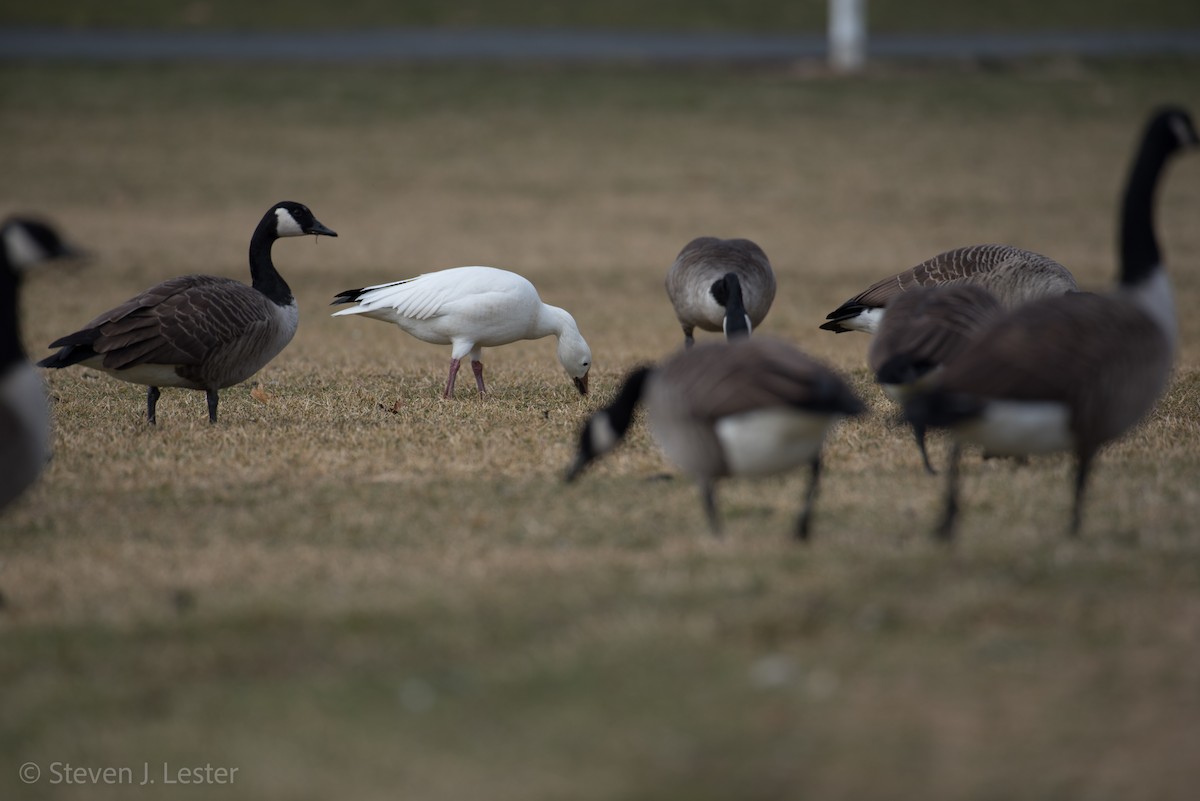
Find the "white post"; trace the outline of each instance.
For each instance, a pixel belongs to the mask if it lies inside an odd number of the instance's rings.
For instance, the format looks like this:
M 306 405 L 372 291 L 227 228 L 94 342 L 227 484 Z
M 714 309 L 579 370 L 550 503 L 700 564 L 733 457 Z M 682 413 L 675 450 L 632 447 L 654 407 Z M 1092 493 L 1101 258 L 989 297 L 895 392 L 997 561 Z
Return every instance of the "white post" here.
M 830 65 L 835 70 L 841 72 L 853 72 L 863 68 L 866 56 L 866 0 L 829 0 L 828 32 Z

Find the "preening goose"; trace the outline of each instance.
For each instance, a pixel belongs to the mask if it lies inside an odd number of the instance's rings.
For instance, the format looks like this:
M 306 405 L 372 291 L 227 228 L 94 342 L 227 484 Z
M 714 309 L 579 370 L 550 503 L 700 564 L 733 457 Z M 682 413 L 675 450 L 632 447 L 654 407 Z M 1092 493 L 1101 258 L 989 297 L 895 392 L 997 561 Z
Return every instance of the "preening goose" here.
M 360 315 L 391 323 L 424 342 L 453 346 L 444 398 L 452 398 L 461 360 L 469 354 L 479 394 L 487 393 L 483 380 L 482 349 L 553 335 L 557 338 L 557 357 L 581 394 L 586 395 L 592 355 L 572 316 L 563 309 L 543 303 L 532 283 L 516 273 L 486 266 L 469 266 L 442 270 L 391 283 L 343 291 L 330 304 L 355 303 L 353 307 L 337 311 L 331 316 Z
M 1178 107 L 1156 111 L 1145 129 L 1125 188 L 1121 212 L 1119 285 L 1111 295 L 1076 293 L 1030 303 L 1001 318 L 949 364 L 930 391 L 916 394 L 905 405 L 906 416 L 915 424 L 949 427 L 955 440 L 948 475 L 945 510 L 935 535 L 947 540 L 953 536 L 958 507 L 958 466 L 962 445 L 975 444 L 996 455 L 1020 455 L 1067 450 L 1077 459 L 1070 533 L 1078 535 L 1085 489 L 1091 464 L 1099 449 L 1131 428 L 1150 411 L 1168 383 L 1177 337 L 1172 297 L 1154 229 L 1154 194 L 1167 159 L 1182 147 L 1200 144 L 1192 118 Z
M 827 321 L 819 328 L 837 333 L 852 331 L 876 332 L 884 315 L 884 310 L 893 299 L 915 288 L 964 283 L 979 285 L 991 292 L 1007 310 L 1033 300 L 1078 291 L 1077 283 L 1067 268 L 1046 256 L 1011 246 L 990 244 L 964 247 L 944 252 L 907 270 L 880 280 L 827 315 Z
M 290 289 L 273 264 L 270 253 L 275 239 L 308 234 L 338 236 L 315 219 L 308 207 L 286 200 L 270 208 L 252 234 L 249 251 L 251 286 L 228 278 L 205 275 L 188 275 L 166 280 L 89 322 L 85 327 L 50 344 L 62 350 L 38 363 L 40 367 L 61 368 L 82 363 L 122 380 L 147 386 L 147 418 L 154 425 L 161 386 L 205 390 L 210 422 L 217 422 L 218 390 L 245 381 L 273 359 L 291 341 L 298 324 L 298 308 Z
M 694 343 L 693 332 L 696 327 L 708 331 L 724 331 L 729 338 L 748 334 L 762 322 L 770 308 L 776 291 L 775 278 L 767 256 L 758 245 L 748 239 L 721 239 L 713 237 L 702 237 L 691 240 L 681 251 L 668 271 L 665 283 L 667 292 L 685 336 L 685 346 L 690 347 Z
M 807 539 L 821 471 L 820 451 L 827 431 L 838 418 L 862 414 L 865 406 L 833 370 L 790 346 L 768 338 L 742 339 L 727 342 L 702 344 L 680 352 L 657 368 L 640 368 L 629 375 L 612 403 L 592 416 L 581 430 L 578 454 L 566 477 L 570 482 L 592 461 L 613 449 L 626 434 L 639 401 L 645 401 L 651 434 L 667 457 L 698 481 L 706 515 L 714 534 L 720 529 L 715 503 L 715 482 L 725 476 L 755 476 L 779 473 L 807 463 L 812 474 L 806 499 L 794 533 L 800 539 Z
M 1001 316 L 1003 312 L 1001 304 L 989 291 L 978 285 L 960 283 L 928 287 L 916 287 L 897 296 L 892 300 L 868 351 L 868 365 L 885 393 L 894 401 L 901 403 L 910 395 L 929 385 L 937 377 L 943 366 L 969 345 L 981 330 Z M 935 473 L 927 455 L 924 428 L 914 426 L 914 433 L 926 472 Z
M 0 511 L 36 480 L 50 456 L 50 416 L 41 378 L 27 360 L 20 333 L 19 289 L 23 274 L 40 262 L 78 256 L 79 252 L 68 246 L 51 226 L 41 221 L 14 217 L 0 223 Z

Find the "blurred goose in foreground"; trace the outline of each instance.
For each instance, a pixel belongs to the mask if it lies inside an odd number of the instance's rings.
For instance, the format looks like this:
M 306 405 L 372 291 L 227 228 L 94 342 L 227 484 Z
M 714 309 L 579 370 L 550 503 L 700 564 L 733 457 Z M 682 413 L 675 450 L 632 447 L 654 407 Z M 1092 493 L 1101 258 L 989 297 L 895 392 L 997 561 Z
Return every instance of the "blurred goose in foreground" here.
M 1166 108 L 1154 113 L 1145 129 L 1124 191 L 1120 227 L 1120 273 L 1117 291 L 1104 295 L 1077 293 L 1030 303 L 1003 317 L 946 366 L 931 390 L 911 396 L 904 411 L 914 425 L 948 427 L 956 441 L 949 466 L 945 510 L 936 535 L 944 540 L 952 538 L 958 509 L 958 468 L 962 444 L 975 444 L 996 455 L 1020 455 L 1068 450 L 1076 459 L 1073 512 L 1068 533 L 1078 535 L 1087 478 L 1093 459 L 1101 447 L 1130 429 L 1152 409 L 1168 382 L 1177 341 L 1172 295 L 1154 229 L 1154 197 L 1162 170 L 1171 154 L 1199 142 L 1192 118 L 1180 108 Z
M 563 309 L 543 303 L 532 283 L 514 272 L 483 266 L 467 266 L 438 271 L 391 283 L 343 291 L 330 304 L 355 303 L 353 307 L 336 312 L 331 316 L 360 315 L 395 324 L 411 335 L 428 343 L 453 346 L 444 398 L 452 398 L 461 360 L 469 354 L 479 394 L 487 393 L 483 380 L 482 349 L 553 335 L 558 339 L 557 355 L 579 392 L 586 396 L 592 355 L 572 316 Z
M 931 384 L 941 372 L 942 367 L 970 344 L 984 328 L 1002 315 L 1003 309 L 996 297 L 981 286 L 970 284 L 949 284 L 929 287 L 916 287 L 895 297 L 891 302 L 868 351 L 868 364 L 887 397 L 901 404 L 912 394 Z M 914 426 L 914 433 L 926 472 L 935 473 L 927 455 L 924 428 Z
M 827 315 L 827 321 L 819 328 L 837 333 L 857 330 L 872 334 L 876 332 L 892 300 L 916 288 L 953 284 L 976 284 L 990 291 L 1005 309 L 1011 310 L 1032 300 L 1078 291 L 1075 280 L 1067 268 L 1046 256 L 1011 246 L 990 244 L 964 247 L 942 253 L 907 270 L 880 280 Z
M 229 278 L 206 275 L 186 275 L 164 281 L 91 321 L 83 329 L 50 343 L 62 350 L 38 363 L 41 367 L 62 368 L 77 364 L 95 368 L 121 380 L 148 386 L 147 419 L 156 424 L 156 406 L 161 387 L 178 387 L 205 391 L 210 422 L 217 422 L 218 390 L 245 381 L 269 362 L 291 341 L 298 324 L 298 308 L 290 289 L 273 264 L 270 253 L 276 238 L 309 235 L 338 236 L 315 219 L 305 205 L 288 201 L 275 204 L 260 221 L 251 238 L 249 253 L 251 286 Z
M 669 270 L 665 283 L 667 292 L 685 336 L 685 346 L 690 348 L 694 341 L 693 332 L 696 327 L 709 331 L 724 331 L 728 338 L 750 334 L 752 329 L 760 324 L 769 310 L 776 291 L 775 278 L 767 256 L 758 245 L 748 239 L 721 239 L 713 237 L 701 237 L 692 240 L 680 252 Z
M 41 262 L 79 256 L 78 252 L 64 242 L 54 228 L 38 220 L 14 217 L 0 223 L 0 511 L 4 508 L 36 480 L 50 456 L 50 415 L 41 378 L 29 363 L 21 341 L 19 293 L 21 279 L 25 272 Z
M 726 476 L 759 476 L 782 472 L 807 463 L 812 473 L 807 495 L 795 532 L 797 539 L 807 539 L 821 469 L 820 452 L 827 431 L 840 417 L 860 415 L 866 408 L 837 373 L 789 345 L 766 337 L 702 344 L 680 352 L 656 368 L 641 367 L 629 375 L 611 405 L 593 415 L 581 430 L 578 454 L 566 477 L 572 481 L 592 461 L 613 449 L 626 434 L 639 401 L 645 401 L 651 434 L 667 457 L 699 482 L 704 509 L 714 534 L 721 530 L 715 504 L 715 481 Z

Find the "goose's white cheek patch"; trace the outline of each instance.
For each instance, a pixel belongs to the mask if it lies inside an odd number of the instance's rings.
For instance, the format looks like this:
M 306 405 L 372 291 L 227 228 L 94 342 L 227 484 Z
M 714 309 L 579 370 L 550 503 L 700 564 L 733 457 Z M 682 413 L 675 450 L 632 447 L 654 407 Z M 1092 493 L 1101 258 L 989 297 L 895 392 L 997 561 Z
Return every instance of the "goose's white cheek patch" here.
M 276 228 L 278 236 L 282 237 L 293 236 L 300 236 L 305 233 L 300 225 L 286 208 L 279 207 L 275 209 L 277 220 Z
M 10 265 L 19 270 L 24 270 L 47 257 L 45 251 L 21 225 L 14 224 L 5 229 L 3 237 L 3 245 L 6 250 Z
M 612 450 L 618 442 L 618 436 L 607 414 L 598 414 L 593 418 L 590 428 L 590 433 L 593 448 L 597 454 L 605 454 Z

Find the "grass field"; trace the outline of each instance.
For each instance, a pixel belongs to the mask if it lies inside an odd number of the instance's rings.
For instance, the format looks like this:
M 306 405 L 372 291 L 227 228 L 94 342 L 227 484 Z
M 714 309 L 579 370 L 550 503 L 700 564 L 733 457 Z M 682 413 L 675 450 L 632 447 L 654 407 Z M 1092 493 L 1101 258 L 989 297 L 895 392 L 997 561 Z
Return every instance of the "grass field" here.
M 877 70 L 850 81 L 811 71 L 127 67 L 0 67 L 1 208 L 43 211 L 98 257 L 87 269 L 46 271 L 26 282 L 24 326 L 31 352 L 157 280 L 197 270 L 246 279 L 246 245 L 257 219 L 277 199 L 304 201 L 339 239 L 279 241 L 274 259 L 300 300 L 301 328 L 287 351 L 247 384 L 223 392 L 220 425 L 206 423 L 202 394 L 164 390 L 156 430 L 144 425 L 144 391 L 79 368 L 47 376 L 56 418 L 55 458 L 38 486 L 0 520 L 0 798 L 166 798 L 161 765 L 238 767 L 234 784 L 187 787 L 187 797 L 223 799 L 807 799 L 1194 798 L 1200 745 L 1200 318 L 1181 312 L 1183 349 L 1175 382 L 1155 415 L 1099 460 L 1080 542 L 1066 542 L 1070 460 L 1040 457 L 1024 468 L 967 458 L 961 542 L 950 551 L 928 542 L 941 492 L 864 371 L 866 337 L 817 331 L 825 313 L 869 282 L 955 245 L 1002 240 L 1060 258 L 1089 289 L 1112 282 L 1115 205 L 1144 114 L 1165 99 L 1200 109 L 1200 62 L 1052 62 L 976 71 Z M 695 235 L 750 236 L 773 258 L 780 291 L 761 332 L 791 341 L 848 373 L 874 412 L 834 431 L 810 546 L 787 539 L 805 487 L 802 475 L 723 486 L 724 539 L 708 536 L 694 488 L 662 462 L 643 430 L 576 486 L 560 482 L 580 424 L 634 364 L 663 357 L 682 341 L 660 282 L 679 247 Z M 341 289 L 471 262 L 510 267 L 532 278 L 546 301 L 571 310 L 595 352 L 591 397 L 579 399 L 545 339 L 485 352 L 492 397 L 439 400 L 449 354 L 374 321 L 329 318 L 328 300 Z M 1182 311 L 1200 301 L 1200 154 L 1174 163 L 1160 195 L 1159 229 Z M 54 765 L 128 768 L 136 784 L 148 762 L 156 787 L 52 784 Z M 23 762 L 37 763 L 43 779 L 27 786 L 17 774 Z

